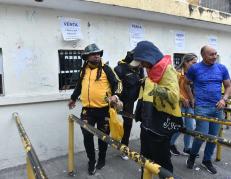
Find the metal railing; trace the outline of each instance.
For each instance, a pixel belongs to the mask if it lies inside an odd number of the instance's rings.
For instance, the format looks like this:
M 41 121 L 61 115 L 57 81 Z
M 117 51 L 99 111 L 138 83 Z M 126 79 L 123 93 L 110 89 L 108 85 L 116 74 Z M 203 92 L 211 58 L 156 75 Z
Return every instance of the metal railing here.
M 43 169 L 41 164 L 31 143 L 28 136 L 27 135 L 18 115 L 18 113 L 13 113 L 13 117 L 15 120 L 20 136 L 26 153 L 27 154 L 26 161 L 27 165 L 26 163 L 28 178 L 29 179 L 48 179 L 48 178 L 45 173 L 44 169 Z
M 229 0 L 200 0 L 200 6 L 205 7 L 216 10 L 224 12 L 231 13 L 231 1 Z
M 159 165 L 147 159 L 138 153 L 130 149 L 125 145 L 124 145 L 117 141 L 112 139 L 111 137 L 107 135 L 75 116 L 74 115 L 70 115 L 68 119 L 69 123 L 69 132 L 68 153 L 68 172 L 70 176 L 74 176 L 75 173 L 74 168 L 74 122 L 78 123 L 80 126 L 89 132 L 96 136 L 103 141 L 107 143 L 114 148 L 118 150 L 140 165 L 144 168 L 143 177 L 145 179 L 152 179 L 153 174 L 154 175 L 159 175 L 160 178 L 169 179 L 175 179 L 180 178 L 175 176 L 170 172 Z
M 224 113 L 225 111 L 227 121 L 230 121 L 231 123 L 231 114 L 230 116 L 231 110 L 231 105 L 229 101 L 227 104 L 227 106 L 228 107 L 224 108 Z M 222 155 L 222 148 L 220 144 L 217 144 L 216 159 L 216 161 L 221 161 Z M 224 135 L 224 125 L 221 125 L 218 136 L 221 137 L 225 136 Z M 226 128 L 229 129 L 229 125 L 226 125 Z
M 193 118 L 197 120 L 205 121 L 209 122 L 213 122 L 219 124 L 230 126 L 231 126 L 231 121 L 229 120 L 225 120 L 211 117 L 196 115 L 189 113 L 182 113 L 182 117 Z M 123 112 L 119 112 L 120 115 L 133 119 L 135 118 L 135 115 L 133 114 L 129 114 L 128 116 L 128 114 Z M 225 109 L 228 110 L 228 108 Z M 188 120 L 190 120 L 189 118 Z M 231 109 L 230 110 L 231 112 Z
M 231 121 L 221 119 L 210 117 L 203 116 L 199 115 L 195 115 L 190 113 L 182 113 L 182 117 L 192 118 L 198 120 L 204 121 L 211 122 L 223 125 L 231 126 Z
M 223 146 L 231 147 L 231 140 L 226 139 L 222 138 L 207 134 L 203 134 L 203 133 L 191 130 L 185 129 L 187 128 L 184 128 L 180 129 L 180 132 L 190 135 L 196 138 L 201 140 L 210 142 L 216 144 L 225 145 Z M 218 123 L 220 124 L 231 125 L 231 122 L 227 123 L 227 120 L 218 122 L 220 120 L 217 118 L 210 118 L 210 117 L 194 115 L 186 113 L 182 113 L 182 116 L 190 116 L 194 118 L 195 119 L 205 121 Z M 135 115 L 134 114 L 128 115 L 122 112 L 119 112 L 120 115 L 133 119 L 134 119 Z M 188 120 L 190 120 L 189 118 Z

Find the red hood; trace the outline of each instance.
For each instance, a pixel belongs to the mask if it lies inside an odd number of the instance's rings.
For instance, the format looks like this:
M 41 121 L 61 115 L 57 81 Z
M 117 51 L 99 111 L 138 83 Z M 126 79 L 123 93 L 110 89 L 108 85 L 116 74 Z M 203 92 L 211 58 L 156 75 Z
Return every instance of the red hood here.
M 170 55 L 166 55 L 156 64 L 147 72 L 148 76 L 153 82 L 157 83 L 161 80 L 164 73 L 166 69 L 169 64 L 172 64 L 171 57 Z

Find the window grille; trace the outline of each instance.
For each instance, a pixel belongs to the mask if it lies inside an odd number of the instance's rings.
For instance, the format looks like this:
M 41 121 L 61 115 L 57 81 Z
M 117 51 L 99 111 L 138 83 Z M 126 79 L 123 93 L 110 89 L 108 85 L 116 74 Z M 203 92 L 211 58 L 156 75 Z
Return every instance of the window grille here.
M 4 91 L 3 82 L 3 59 L 2 54 L 2 50 L 0 47 L 0 95 L 3 95 Z
M 186 54 L 183 53 L 174 53 L 173 56 L 173 64 L 176 69 L 180 64 L 181 64 L 183 56 Z
M 80 50 L 58 50 L 59 58 L 59 64 L 60 68 L 59 77 L 59 90 L 65 90 L 74 89 L 79 78 L 80 73 L 82 65 L 82 62 L 81 53 L 84 51 Z

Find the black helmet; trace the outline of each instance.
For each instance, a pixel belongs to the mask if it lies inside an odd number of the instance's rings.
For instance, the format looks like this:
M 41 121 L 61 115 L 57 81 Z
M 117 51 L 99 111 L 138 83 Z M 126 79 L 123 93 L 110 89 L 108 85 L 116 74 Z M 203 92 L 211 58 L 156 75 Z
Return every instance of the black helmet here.
M 101 58 L 103 55 L 103 50 L 100 50 L 97 45 L 93 43 L 94 44 L 91 44 L 85 47 L 84 51 L 82 55 L 83 60 L 86 60 L 86 57 L 91 54 L 98 53 L 99 53 Z

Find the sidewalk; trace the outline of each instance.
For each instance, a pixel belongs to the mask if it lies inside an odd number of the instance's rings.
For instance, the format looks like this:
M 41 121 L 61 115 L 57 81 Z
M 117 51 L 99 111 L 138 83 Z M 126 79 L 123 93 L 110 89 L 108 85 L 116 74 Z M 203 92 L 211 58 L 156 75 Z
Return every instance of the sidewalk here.
M 68 179 L 72 178 L 81 179 L 140 179 L 140 168 L 133 160 L 125 161 L 120 158 L 120 153 L 110 146 L 108 150 L 107 157 L 106 165 L 102 170 L 97 170 L 95 176 L 89 176 L 87 172 L 87 160 L 85 152 L 80 152 L 75 155 L 75 163 L 77 172 L 75 177 L 71 177 L 67 176 L 67 156 L 56 158 L 48 161 L 42 162 L 43 168 L 44 168 L 49 179 Z M 200 153 L 200 158 L 196 160 L 196 165 L 192 171 L 186 168 L 185 162 L 187 158 L 186 156 L 173 156 L 172 159 L 174 167 L 174 173 L 178 176 L 180 176 L 184 179 L 231 179 L 231 148 L 223 147 L 222 154 L 222 161 L 213 163 L 219 172 L 215 175 L 210 174 L 206 171 L 200 165 L 203 155 L 202 149 Z M 21 166 L 12 169 L 8 169 L 0 171 L 0 179 L 25 179 L 27 178 L 25 166 Z M 140 140 L 135 140 L 131 142 L 130 148 L 139 151 Z M 182 151 L 182 143 L 183 139 L 182 136 L 178 139 L 177 144 L 179 150 Z M 231 139 L 231 129 L 229 130 L 224 130 L 225 134 L 225 138 Z

